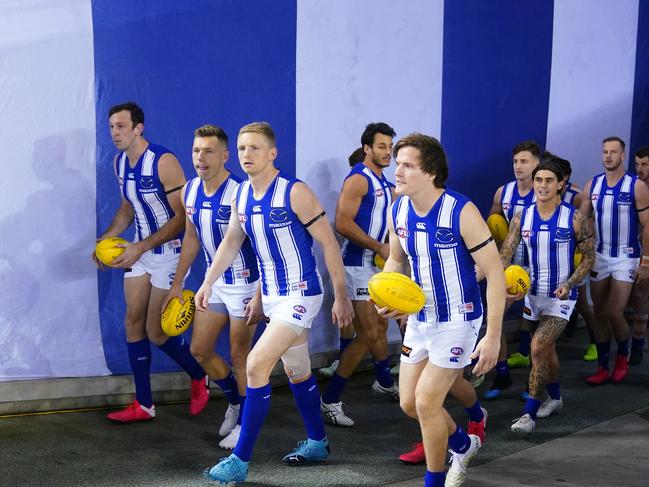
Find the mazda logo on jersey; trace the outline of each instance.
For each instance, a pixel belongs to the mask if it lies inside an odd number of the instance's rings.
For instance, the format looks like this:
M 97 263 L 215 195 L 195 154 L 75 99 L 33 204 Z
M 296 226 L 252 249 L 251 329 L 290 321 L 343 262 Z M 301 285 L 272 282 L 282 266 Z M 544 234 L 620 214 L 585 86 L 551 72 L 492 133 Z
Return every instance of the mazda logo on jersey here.
M 272 221 L 279 223 L 284 222 L 288 220 L 288 211 L 282 208 L 276 208 L 278 209 L 273 209 L 271 210 L 269 215 Z
M 144 188 L 152 188 L 153 186 L 153 178 L 149 177 L 142 177 L 140 181 L 141 187 Z
M 231 208 L 227 206 L 220 206 L 217 211 L 217 214 L 221 219 L 225 220 L 229 220 L 231 212 Z
M 450 243 L 454 241 L 454 236 L 451 230 L 447 228 L 441 228 L 437 230 L 435 234 L 435 238 L 441 243 L 445 244 Z
M 631 201 L 631 194 L 627 192 L 620 192 L 618 198 L 619 202 L 622 203 L 630 203 Z
M 570 239 L 571 235 L 571 233 L 569 229 L 563 228 L 557 228 L 556 231 L 556 237 L 557 239 L 566 240 Z

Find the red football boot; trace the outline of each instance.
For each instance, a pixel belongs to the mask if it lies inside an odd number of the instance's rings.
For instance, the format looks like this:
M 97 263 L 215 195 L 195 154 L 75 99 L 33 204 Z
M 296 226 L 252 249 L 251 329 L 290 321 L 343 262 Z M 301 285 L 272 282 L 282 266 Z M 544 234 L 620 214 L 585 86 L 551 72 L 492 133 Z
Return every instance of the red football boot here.
M 599 366 L 596 373 L 588 377 L 587 377 L 586 381 L 593 386 L 597 386 L 601 385 L 609 380 L 609 371 L 600 366 Z
M 417 442 L 412 445 L 413 449 L 399 456 L 399 460 L 404 463 L 410 465 L 415 465 L 421 463 L 425 461 L 425 454 L 424 449 L 423 442 Z
M 626 377 L 629 368 L 629 364 L 627 356 L 623 355 L 618 355 L 616 358 L 614 368 L 611 374 L 611 378 L 614 383 L 618 383 L 622 381 Z
M 209 400 L 209 390 L 206 386 L 206 378 L 191 381 L 191 395 L 189 408 L 191 417 L 197 415 L 206 407 Z
M 149 408 L 144 408 L 136 399 L 134 402 L 122 410 L 107 414 L 107 418 L 116 422 L 125 423 L 149 421 L 155 418 L 155 406 L 153 405 Z

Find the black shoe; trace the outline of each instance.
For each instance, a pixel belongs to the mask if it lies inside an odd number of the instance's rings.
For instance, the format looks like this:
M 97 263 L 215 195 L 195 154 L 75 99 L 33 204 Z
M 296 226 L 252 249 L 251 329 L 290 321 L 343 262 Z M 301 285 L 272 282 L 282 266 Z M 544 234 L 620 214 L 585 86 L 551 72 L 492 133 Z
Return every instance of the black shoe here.
M 643 351 L 640 349 L 632 349 L 629 358 L 629 365 L 632 366 L 638 365 L 642 362 L 643 358 Z

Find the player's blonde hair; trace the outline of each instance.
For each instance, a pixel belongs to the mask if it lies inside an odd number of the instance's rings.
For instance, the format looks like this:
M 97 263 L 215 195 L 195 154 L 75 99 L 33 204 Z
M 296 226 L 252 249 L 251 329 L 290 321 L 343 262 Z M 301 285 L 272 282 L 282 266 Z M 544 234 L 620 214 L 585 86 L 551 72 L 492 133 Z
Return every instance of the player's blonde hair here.
M 276 147 L 276 139 L 275 134 L 272 128 L 268 122 L 255 122 L 245 125 L 239 130 L 238 137 L 245 133 L 255 133 L 260 134 L 266 137 L 270 143 L 271 147 Z

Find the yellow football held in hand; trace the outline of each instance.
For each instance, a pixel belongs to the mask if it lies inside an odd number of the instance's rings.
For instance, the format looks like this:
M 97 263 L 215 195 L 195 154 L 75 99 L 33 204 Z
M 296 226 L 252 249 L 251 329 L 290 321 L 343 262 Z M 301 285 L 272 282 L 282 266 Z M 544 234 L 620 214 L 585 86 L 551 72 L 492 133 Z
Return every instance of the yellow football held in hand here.
M 381 256 L 379 253 L 375 254 L 373 262 L 374 262 L 374 266 L 375 266 L 382 270 L 383 269 L 385 264 L 385 261 Z
M 182 293 L 184 304 L 180 303 L 179 299 L 175 297 L 170 300 L 161 317 L 161 324 L 163 332 L 168 336 L 177 336 L 184 332 L 192 323 L 196 307 L 194 298 L 195 294 L 192 290 L 183 290 Z
M 499 214 L 493 214 L 488 217 L 487 221 L 487 225 L 494 239 L 498 244 L 502 243 L 505 239 L 508 233 L 509 228 L 507 222 L 503 216 Z
M 381 272 L 372 276 L 368 283 L 368 289 L 371 299 L 381 308 L 386 307 L 392 310 L 396 310 L 404 314 L 411 314 L 419 312 L 425 304 L 426 300 L 423 292 L 419 285 L 405 275 L 395 272 Z
M 529 275 L 524 268 L 518 265 L 510 265 L 505 270 L 505 277 L 507 292 L 510 294 L 515 295 L 521 293 L 521 292 L 525 294 L 529 291 L 531 283 Z
M 124 252 L 125 248 L 116 246 L 129 243 L 127 240 L 119 237 L 114 237 L 108 238 L 102 240 L 96 244 L 95 253 L 96 256 L 99 261 L 106 265 L 111 266 L 111 262 L 117 257 L 118 257 Z

